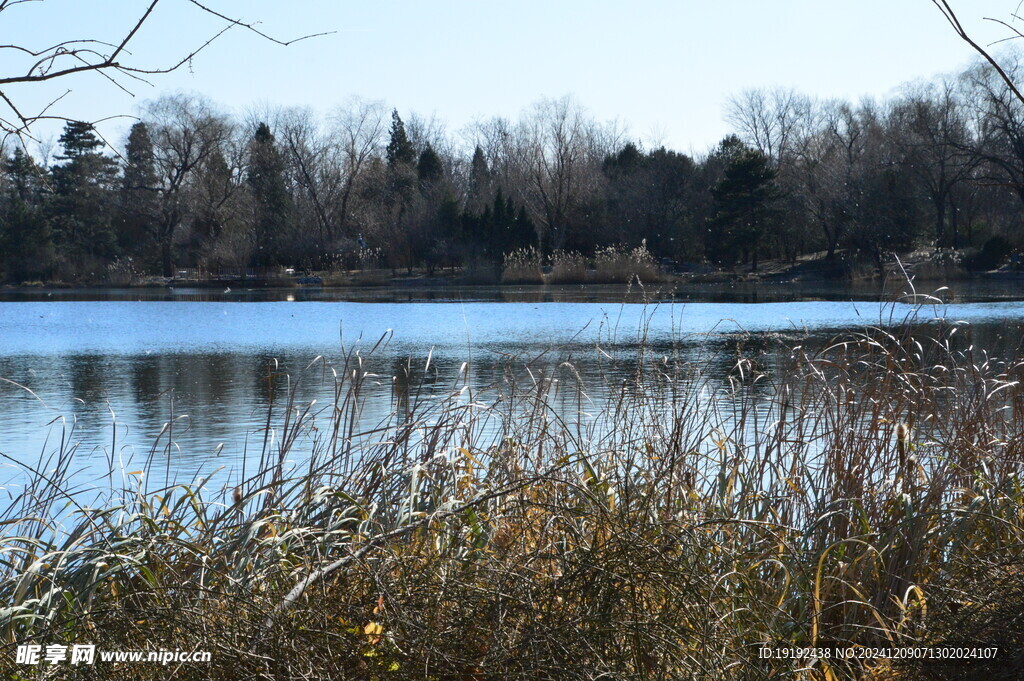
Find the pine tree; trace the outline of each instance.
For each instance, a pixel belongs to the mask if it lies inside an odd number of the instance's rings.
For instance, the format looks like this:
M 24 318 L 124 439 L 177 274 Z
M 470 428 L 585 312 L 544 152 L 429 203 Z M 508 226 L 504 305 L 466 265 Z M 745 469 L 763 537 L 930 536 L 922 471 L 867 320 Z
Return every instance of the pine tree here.
M 529 217 L 525 207 L 520 206 L 513 228 L 513 237 L 512 250 L 534 246 L 537 246 L 537 231 L 535 225 Z
M 417 174 L 421 187 L 427 187 L 434 183 L 442 177 L 443 169 L 440 157 L 428 143 L 419 157 L 417 165 Z
M 92 125 L 81 121 L 69 121 L 65 126 L 64 130 L 58 141 L 62 146 L 63 154 L 56 156 L 58 160 L 72 161 L 82 159 L 98 153 L 104 144 L 96 135 Z
M 100 264 L 97 260 L 111 259 L 119 252 L 113 221 L 115 200 L 116 162 L 100 152 L 104 144 L 96 135 L 90 123 L 67 122 L 59 141 L 64 152 L 55 158 L 65 162 L 53 168 L 53 186 L 55 197 L 52 207 L 52 216 L 59 248 L 72 260 L 90 267 Z M 87 262 L 81 262 L 82 255 L 91 256 Z M 96 272 L 78 272 L 77 274 L 96 274 Z
M 281 262 L 286 244 L 286 236 L 289 230 L 288 222 L 291 211 L 291 197 L 286 187 L 284 174 L 285 163 L 269 128 L 265 123 L 260 123 L 255 131 L 250 147 L 250 162 L 247 180 L 252 193 L 253 207 L 253 232 L 255 244 L 254 265 L 264 267 Z
M 154 149 L 148 126 L 143 122 L 137 122 L 131 128 L 125 149 L 125 164 L 122 171 L 120 201 L 121 224 L 119 231 L 119 243 L 123 251 L 136 253 L 140 251 L 139 244 L 143 243 L 147 235 L 152 229 L 151 224 L 158 219 L 157 182 Z
M 777 204 L 780 194 L 775 182 L 777 173 L 763 153 L 748 147 L 731 136 L 721 143 L 720 152 L 726 159 L 724 177 L 711 189 L 716 211 L 709 225 L 714 230 L 708 241 L 712 257 L 722 262 L 734 263 L 741 252 L 752 256 L 752 271 L 756 271 L 762 239 L 777 222 Z
M 0 266 L 6 279 L 14 283 L 48 277 L 52 272 L 54 260 L 54 248 L 48 224 L 41 208 L 43 191 L 42 186 L 43 173 L 22 149 L 16 148 L 13 155 L 3 163 L 7 181 L 0 213 Z
M 389 168 L 394 168 L 399 165 L 412 165 L 416 158 L 415 150 L 406 133 L 404 124 L 396 109 L 392 113 L 392 121 L 389 142 L 386 148 L 386 156 Z
M 510 197 L 506 200 L 503 190 L 499 187 L 492 204 L 492 212 L 493 220 L 492 227 L 493 231 L 488 244 L 491 255 L 496 258 L 500 258 L 504 253 L 513 250 L 511 244 L 511 234 L 515 219 L 515 211 Z

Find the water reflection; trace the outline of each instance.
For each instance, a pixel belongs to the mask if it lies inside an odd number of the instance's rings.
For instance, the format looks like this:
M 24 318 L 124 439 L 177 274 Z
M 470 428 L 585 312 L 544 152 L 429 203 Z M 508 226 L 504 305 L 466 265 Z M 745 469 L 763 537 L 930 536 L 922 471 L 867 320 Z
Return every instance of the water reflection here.
M 680 282 L 639 286 L 609 284 L 585 285 L 464 286 L 428 280 L 375 286 L 273 288 L 269 287 L 237 288 L 182 286 L 112 289 L 0 289 L 0 302 L 101 301 L 262 302 L 343 302 L 400 303 L 423 302 L 604 303 L 704 302 L 717 303 L 757 303 L 811 301 L 888 301 L 912 291 L 903 281 L 727 281 L 711 283 Z M 947 287 L 934 283 L 919 283 L 913 288 L 919 293 L 934 294 L 946 302 L 978 302 L 1020 300 L 1024 280 L 978 278 L 957 282 Z
M 646 338 L 647 362 L 670 356 L 699 367 L 710 383 L 724 390 L 740 358 L 748 360 L 750 369 L 771 374 L 787 362 L 792 346 L 800 344 L 813 350 L 839 335 L 852 333 L 886 317 L 878 306 L 825 303 L 745 305 L 628 306 L 572 303 L 510 304 L 267 303 L 239 306 L 217 304 L 113 301 L 63 303 L 0 303 L 0 375 L 24 387 L 0 382 L 0 452 L 24 462 L 34 461 L 59 435 L 50 424 L 59 415 L 75 421 L 81 465 L 103 474 L 110 458 L 144 457 L 172 417 L 175 444 L 168 448 L 165 434 L 158 448 L 171 478 L 192 478 L 198 470 L 236 467 L 256 450 L 269 406 L 290 399 L 328 405 L 334 400 L 332 371 L 342 371 L 342 346 L 337 327 L 344 322 L 346 347 L 351 348 L 361 335 L 367 378 L 362 408 L 365 424 L 375 424 L 395 409 L 404 414 L 417 400 L 462 384 L 478 392 L 511 377 L 525 385 L 549 376 L 565 384 L 554 403 L 567 419 L 600 410 L 615 389 L 635 373 L 640 338 Z M 1024 304 L 996 303 L 950 307 L 954 317 L 974 320 L 954 338 L 1004 358 L 1018 351 L 1024 331 Z M 754 399 L 770 395 L 770 381 L 745 384 Z M 392 340 L 372 353 L 367 352 L 388 327 L 396 330 Z M 578 381 L 597 404 L 584 404 L 572 387 Z M 120 424 L 116 451 L 110 452 L 113 418 Z

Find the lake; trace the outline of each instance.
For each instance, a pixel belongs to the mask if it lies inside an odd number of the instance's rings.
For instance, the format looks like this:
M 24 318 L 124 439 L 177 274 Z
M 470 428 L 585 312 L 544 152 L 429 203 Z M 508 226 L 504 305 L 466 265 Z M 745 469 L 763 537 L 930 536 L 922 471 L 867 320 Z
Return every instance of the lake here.
M 94 478 L 108 471 L 110 458 L 127 462 L 145 457 L 167 422 L 175 424 L 171 448 L 163 437 L 157 453 L 172 478 L 182 480 L 238 468 L 259 435 L 270 399 L 268 368 L 291 375 L 297 401 L 330 401 L 330 370 L 337 367 L 344 351 L 359 347 L 373 378 L 365 415 L 369 423 L 395 407 L 395 377 L 410 367 L 413 380 L 444 388 L 462 380 L 479 390 L 495 382 L 508 365 L 519 371 L 553 372 L 564 360 L 572 363 L 584 383 L 605 381 L 632 370 L 628 361 L 642 341 L 655 353 L 673 354 L 698 363 L 712 380 L 723 380 L 739 355 L 757 353 L 768 370 L 796 344 L 813 344 L 873 326 L 899 324 L 906 318 L 925 325 L 935 319 L 970 322 L 971 342 L 1002 355 L 1015 351 L 1024 333 L 1024 302 L 1013 300 L 1015 289 L 972 285 L 953 286 L 952 304 L 885 304 L 876 288 L 834 290 L 827 287 L 710 286 L 674 296 L 612 287 L 477 288 L 473 289 L 287 290 L 208 291 L 203 289 L 9 292 L 0 297 L 0 386 L 0 453 L 32 466 L 64 436 L 79 444 L 75 465 Z M 20 469 L 9 462 L 0 483 L 18 480 Z

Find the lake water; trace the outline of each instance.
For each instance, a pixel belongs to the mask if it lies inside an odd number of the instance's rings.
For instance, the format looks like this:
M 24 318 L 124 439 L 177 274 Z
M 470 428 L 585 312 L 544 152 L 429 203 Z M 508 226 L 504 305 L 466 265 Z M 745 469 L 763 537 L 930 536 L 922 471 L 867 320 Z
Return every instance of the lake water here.
M 236 469 L 247 454 L 246 441 L 261 427 L 270 396 L 267 386 L 268 365 L 302 379 L 296 392 L 298 400 L 330 399 L 330 384 L 324 373 L 339 364 L 343 350 L 358 347 L 367 353 L 382 338 L 387 339 L 367 359 L 367 368 L 379 376 L 369 398 L 369 418 L 394 407 L 393 376 L 408 364 L 421 373 L 430 357 L 430 381 L 441 386 L 463 380 L 480 389 L 495 381 L 505 365 L 521 366 L 534 357 L 537 371 L 570 360 L 585 380 L 620 370 L 609 358 L 628 358 L 642 340 L 658 352 L 676 352 L 723 376 L 736 359 L 738 342 L 768 357 L 794 343 L 812 343 L 868 327 L 898 323 L 908 317 L 922 324 L 937 318 L 969 322 L 977 344 L 1003 354 L 1015 351 L 1024 333 L 1024 306 L 1007 287 L 955 287 L 950 305 L 881 304 L 877 292 L 722 286 L 654 303 L 652 293 L 613 288 L 493 289 L 301 291 L 136 290 L 8 293 L 0 298 L 0 379 L 0 447 L 1 454 L 31 465 L 73 426 L 72 440 L 80 443 L 75 464 L 96 475 L 109 468 L 108 457 L 124 460 L 145 456 L 166 422 L 175 418 L 174 445 L 162 454 L 172 478 L 187 480 L 218 466 Z M 0 483 L 17 479 L 18 467 L 8 462 Z M 793 300 L 800 297 L 846 297 L 861 295 L 861 300 Z

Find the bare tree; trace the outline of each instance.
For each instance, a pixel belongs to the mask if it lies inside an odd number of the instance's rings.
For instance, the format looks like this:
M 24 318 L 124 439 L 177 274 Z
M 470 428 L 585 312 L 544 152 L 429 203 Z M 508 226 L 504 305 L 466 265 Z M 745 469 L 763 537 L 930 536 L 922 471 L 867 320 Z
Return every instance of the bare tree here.
M 977 141 L 975 148 L 978 154 L 987 164 L 986 182 L 1012 189 L 1024 206 L 1024 100 L 1019 99 L 999 73 L 983 65 L 978 65 L 965 73 L 965 80 L 974 110 Z M 1004 67 L 1004 72 L 1011 80 L 1018 77 L 1024 70 L 1024 66 L 1019 58 L 1015 58 Z
M 894 106 L 890 115 L 890 129 L 894 144 L 901 152 L 910 169 L 918 178 L 933 207 L 935 218 L 935 247 L 945 246 L 947 222 L 951 222 L 952 234 L 951 244 L 955 249 L 959 244 L 959 233 L 956 210 L 951 210 L 954 192 L 958 184 L 966 180 L 976 163 L 964 105 L 951 81 L 909 89 Z
M 163 97 L 147 107 L 144 118 L 152 134 L 157 184 L 153 189 L 159 196 L 159 214 L 152 227 L 153 236 L 159 247 L 163 276 L 174 277 L 173 255 L 175 239 L 179 229 L 193 214 L 187 199 L 198 171 L 219 152 L 223 153 L 232 131 L 231 123 L 207 102 L 199 98 L 178 95 Z
M 94 36 L 86 36 L 58 39 L 48 45 L 38 46 L 14 43 L 0 45 L 0 53 L 9 56 L 5 61 L 4 73 L 0 73 L 0 103 L 7 109 L 0 117 L 0 128 L 5 138 L 12 135 L 22 138 L 31 135 L 32 125 L 41 120 L 71 120 L 56 110 L 59 103 L 71 90 L 66 91 L 38 110 L 26 110 L 18 104 L 17 87 L 54 81 L 69 82 L 75 77 L 87 73 L 99 73 L 114 86 L 127 92 L 133 83 L 146 82 L 148 77 L 172 72 L 187 64 L 199 53 L 232 28 L 245 30 L 273 43 L 284 46 L 321 34 L 311 34 L 288 40 L 280 40 L 258 29 L 255 23 L 241 20 L 220 11 L 209 1 L 184 0 L 197 12 L 214 18 L 223 24 L 218 30 L 170 62 L 160 65 L 146 65 L 132 51 L 138 44 L 140 30 L 158 21 L 153 13 L 162 0 L 144 0 L 136 17 L 122 27 L 114 40 L 101 40 Z M 37 11 L 43 0 L 0 0 L 0 20 L 7 24 L 19 14 Z
M 543 230 L 543 235 L 552 249 L 562 249 L 570 245 L 573 228 L 580 224 L 580 213 L 597 193 L 604 179 L 600 169 L 601 161 L 618 146 L 620 134 L 614 126 L 601 126 L 588 119 L 580 106 L 568 96 L 557 100 L 543 100 L 535 105 L 515 129 L 514 145 L 504 154 L 514 159 L 513 171 L 520 176 L 515 184 L 521 199 Z
M 307 109 L 288 109 L 278 114 L 276 125 L 281 146 L 285 153 L 293 184 L 298 189 L 295 199 L 297 209 L 311 215 L 312 221 L 299 219 L 297 224 L 310 224 L 315 225 L 317 247 L 320 252 L 328 247 L 341 220 L 337 210 L 343 182 L 338 146 L 335 140 L 324 134 L 311 112 Z
M 778 169 L 791 159 L 791 152 L 797 136 L 811 115 L 813 108 L 811 100 L 807 96 L 791 89 L 777 88 L 772 90 L 754 89 L 747 90 L 729 100 L 725 119 L 736 127 L 742 139 L 768 157 Z
M 795 192 L 799 197 L 810 221 L 818 227 L 823 236 L 828 260 L 834 258 L 836 250 L 843 235 L 848 220 L 840 209 L 840 195 L 847 179 L 849 164 L 845 162 L 846 153 L 856 140 L 844 140 L 846 134 L 856 135 L 856 129 L 852 124 L 853 115 L 848 105 L 835 102 L 826 102 L 816 106 L 814 112 L 795 139 L 792 148 L 793 162 L 791 166 Z
M 337 233 L 343 235 L 352 218 L 353 206 L 359 184 L 374 160 L 379 158 L 384 137 L 387 131 L 388 111 L 382 102 L 353 99 L 334 113 L 331 134 L 337 144 L 341 169 L 342 182 L 338 199 L 338 214 Z

